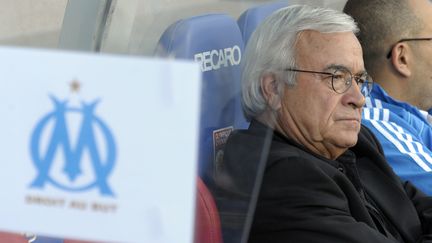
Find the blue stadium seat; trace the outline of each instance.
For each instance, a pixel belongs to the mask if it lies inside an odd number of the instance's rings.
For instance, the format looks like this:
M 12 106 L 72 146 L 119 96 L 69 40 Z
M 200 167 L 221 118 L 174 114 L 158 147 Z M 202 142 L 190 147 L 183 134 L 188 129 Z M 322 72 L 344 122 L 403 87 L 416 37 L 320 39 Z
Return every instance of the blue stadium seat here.
M 287 1 L 279 1 L 277 2 L 269 3 L 256 6 L 248 9 L 242 13 L 237 22 L 241 30 L 242 35 L 245 45 L 246 45 L 249 39 L 253 32 L 260 23 L 268 16 L 275 11 L 279 9 L 288 5 Z
M 210 188 L 213 184 L 213 173 L 217 171 L 222 153 L 222 148 L 231 130 L 248 126 L 242 112 L 240 102 L 240 63 L 244 46 L 239 27 L 234 19 L 225 14 L 207 14 L 180 20 L 169 26 L 162 35 L 155 51 L 155 56 L 194 60 L 199 63 L 202 73 L 202 90 L 199 147 L 199 175 Z

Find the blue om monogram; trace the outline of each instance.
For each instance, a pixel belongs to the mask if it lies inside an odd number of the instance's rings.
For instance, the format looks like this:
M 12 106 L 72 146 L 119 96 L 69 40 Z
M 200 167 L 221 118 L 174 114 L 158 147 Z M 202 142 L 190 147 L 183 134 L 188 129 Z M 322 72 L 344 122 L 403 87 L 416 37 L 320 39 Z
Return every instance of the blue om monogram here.
M 67 101 L 59 101 L 55 97 L 51 97 L 55 107 L 55 110 L 49 113 L 42 118 L 36 126 L 32 134 L 30 147 L 33 161 L 38 171 L 38 175 L 32 182 L 31 187 L 38 188 L 43 188 L 46 183 L 50 183 L 55 186 L 63 190 L 70 191 L 84 191 L 97 186 L 103 196 L 114 196 L 113 192 L 108 185 L 107 179 L 114 166 L 116 157 L 116 148 L 113 136 L 105 123 L 94 114 L 98 101 L 88 104 L 83 103 L 81 108 L 71 107 L 67 107 Z M 82 172 L 80 167 L 83 153 L 85 149 L 87 149 L 95 174 L 95 180 L 85 185 L 75 186 L 65 185 L 60 183 L 49 176 L 50 169 L 53 164 L 56 153 L 63 149 L 65 161 L 63 171 L 67 176 L 70 182 L 74 182 Z M 75 149 L 72 149 L 67 128 L 66 115 L 68 112 L 81 114 L 82 120 Z M 106 144 L 106 152 L 105 161 L 102 161 L 102 157 L 99 153 L 97 144 L 95 140 L 95 126 L 97 126 L 102 133 Z M 45 154 L 41 154 L 41 138 L 44 130 L 51 121 L 54 121 L 51 137 L 48 142 Z

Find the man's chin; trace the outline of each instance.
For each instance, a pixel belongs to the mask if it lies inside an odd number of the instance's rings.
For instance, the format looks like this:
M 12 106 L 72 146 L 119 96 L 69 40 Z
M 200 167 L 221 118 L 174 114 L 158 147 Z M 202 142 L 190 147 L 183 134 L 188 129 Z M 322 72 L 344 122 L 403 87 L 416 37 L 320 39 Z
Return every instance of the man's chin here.
M 340 131 L 338 138 L 340 138 L 335 141 L 343 148 L 350 148 L 356 145 L 358 140 L 358 138 L 359 130 L 355 129 L 349 129 L 351 130 Z
M 342 138 L 343 144 L 342 142 L 343 146 L 343 147 L 348 148 L 350 148 L 356 145 L 358 140 L 358 136 L 355 136 L 355 138 L 350 139 L 348 135 L 343 139 Z

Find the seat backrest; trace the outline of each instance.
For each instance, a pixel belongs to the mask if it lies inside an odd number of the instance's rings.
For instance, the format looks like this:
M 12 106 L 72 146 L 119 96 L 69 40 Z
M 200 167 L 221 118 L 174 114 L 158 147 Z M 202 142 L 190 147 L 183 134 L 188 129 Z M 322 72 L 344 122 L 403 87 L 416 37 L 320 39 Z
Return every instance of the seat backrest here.
M 195 234 L 194 243 L 222 243 L 222 237 L 220 221 L 219 214 L 214 200 L 212 195 L 207 188 L 203 182 L 198 176 L 197 183 L 197 195 L 196 206 L 195 229 Z
M 168 27 L 162 35 L 155 52 L 157 56 L 194 60 L 199 63 L 202 73 L 202 88 L 201 109 L 198 168 L 199 174 L 207 185 L 213 185 L 213 174 L 217 167 L 217 159 L 229 133 L 235 128 L 245 126 L 245 120 L 237 119 L 237 114 L 242 114 L 240 102 L 240 63 L 244 46 L 238 25 L 234 19 L 225 14 L 207 14 L 179 20 Z
M 287 1 L 279 1 L 277 2 L 269 3 L 256 6 L 248 9 L 242 13 L 237 22 L 241 30 L 242 35 L 245 45 L 246 45 L 249 39 L 253 32 L 260 23 L 268 16 L 275 11 L 279 9 L 288 5 Z

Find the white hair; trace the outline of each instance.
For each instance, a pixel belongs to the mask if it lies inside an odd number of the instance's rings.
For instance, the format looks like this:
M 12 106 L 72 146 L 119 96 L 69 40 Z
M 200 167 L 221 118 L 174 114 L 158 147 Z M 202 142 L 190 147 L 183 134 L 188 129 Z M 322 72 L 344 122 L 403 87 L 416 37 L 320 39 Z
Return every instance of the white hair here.
M 259 115 L 266 109 L 266 102 L 261 91 L 261 79 L 263 75 L 271 73 L 275 75 L 276 80 L 280 81 L 278 87 L 279 93 L 282 94 L 284 84 L 291 86 L 296 85 L 295 72 L 284 72 L 285 68 L 295 67 L 295 45 L 300 33 L 306 30 L 314 30 L 323 33 L 352 32 L 357 35 L 358 28 L 355 22 L 350 16 L 335 10 L 309 6 L 305 5 L 293 5 L 278 10 L 268 17 L 265 20 L 255 31 L 248 42 L 243 59 L 242 84 L 242 100 L 244 112 L 247 118 L 250 119 Z

